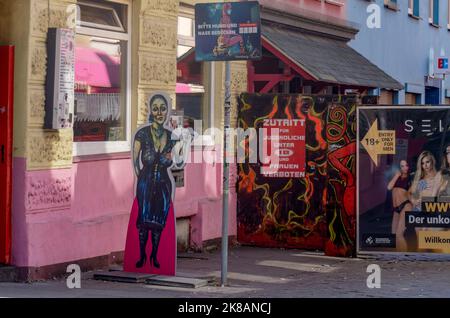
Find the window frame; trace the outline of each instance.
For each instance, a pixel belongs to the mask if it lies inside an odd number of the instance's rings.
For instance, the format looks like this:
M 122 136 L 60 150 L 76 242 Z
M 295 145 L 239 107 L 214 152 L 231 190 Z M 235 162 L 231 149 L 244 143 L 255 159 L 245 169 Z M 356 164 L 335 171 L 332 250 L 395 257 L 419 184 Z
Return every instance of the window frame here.
M 434 27 L 437 28 L 441 27 L 440 26 L 440 12 L 441 8 L 439 4 L 439 0 L 429 0 L 429 24 Z M 437 3 L 437 10 L 438 8 L 437 17 L 438 21 L 435 21 L 435 3 Z
M 211 131 L 211 128 L 214 128 L 215 116 L 215 94 L 216 86 L 215 62 L 210 62 L 208 63 L 202 62 L 202 73 L 204 78 L 204 82 L 202 86 L 204 91 L 203 94 L 204 103 L 208 103 L 209 107 L 207 105 L 207 116 L 204 116 L 203 123 L 205 123 L 205 118 L 207 124 L 202 126 L 203 131 L 200 132 L 202 137 L 201 140 L 195 139 L 192 144 L 193 147 L 198 147 L 200 146 L 207 147 L 216 145 L 216 139 L 213 135 L 204 133 L 207 129 Z M 177 30 L 177 45 L 187 46 L 191 46 L 195 48 L 195 12 L 193 7 L 186 3 L 180 2 L 179 11 L 177 17 L 177 24 L 178 22 L 178 17 L 183 17 L 192 19 L 193 23 L 193 34 L 192 38 L 187 36 L 179 35 Z M 204 77 L 206 69 L 208 67 L 208 75 Z M 207 80 L 209 84 L 205 84 L 205 80 Z
M 132 3 L 128 0 L 108 0 L 108 2 L 113 2 L 127 5 L 127 23 L 126 32 L 113 31 L 109 30 L 103 30 L 86 26 L 76 25 L 76 34 L 96 37 L 100 37 L 128 42 L 127 43 L 126 56 L 126 84 L 123 88 L 125 95 L 126 118 L 125 121 L 125 141 L 100 141 L 90 142 L 86 141 L 82 142 L 77 142 L 73 141 L 73 157 L 94 155 L 111 154 L 131 151 L 131 37 L 132 39 L 131 32 Z
M 411 18 L 420 19 L 420 0 L 409 0 L 408 13 Z
M 106 9 L 112 11 L 114 19 L 117 21 L 120 26 L 116 27 L 117 26 L 110 26 L 96 23 L 81 21 L 81 18 L 79 25 L 84 27 L 102 29 L 108 30 L 116 32 L 128 33 L 125 29 L 124 24 L 123 26 L 122 22 L 114 9 L 100 3 L 93 3 L 83 0 L 77 0 L 77 4 L 95 8 Z M 114 2 L 123 4 L 122 2 L 110 1 L 108 2 Z
M 384 6 L 388 9 L 395 11 L 399 11 L 399 3 L 398 5 L 397 0 L 384 0 Z
M 447 3 L 447 28 L 450 32 L 450 0 L 448 0 Z

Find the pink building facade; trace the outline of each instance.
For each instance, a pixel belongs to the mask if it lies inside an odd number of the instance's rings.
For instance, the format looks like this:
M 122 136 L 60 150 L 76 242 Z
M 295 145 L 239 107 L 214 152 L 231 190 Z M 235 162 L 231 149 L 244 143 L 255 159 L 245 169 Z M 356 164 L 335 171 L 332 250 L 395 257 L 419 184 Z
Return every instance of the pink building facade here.
M 89 264 L 89 260 L 107 256 L 117 257 L 119 263 L 124 249 L 129 217 L 134 194 L 134 176 L 132 171 L 131 160 L 127 153 L 104 158 L 77 160 L 70 169 L 59 169 L 32 171 L 26 171 L 25 159 L 15 158 L 13 171 L 14 175 L 12 233 L 12 265 L 19 267 L 30 268 L 35 272 L 41 267 L 84 260 Z M 190 248 L 201 249 L 204 242 L 221 237 L 222 199 L 222 164 L 192 163 L 185 167 L 185 186 L 177 189 L 175 203 L 175 211 L 177 219 L 190 218 Z M 230 219 L 229 230 L 230 236 L 236 236 L 236 198 L 234 190 L 229 197 L 230 211 Z M 236 178 L 232 169 L 231 185 Z

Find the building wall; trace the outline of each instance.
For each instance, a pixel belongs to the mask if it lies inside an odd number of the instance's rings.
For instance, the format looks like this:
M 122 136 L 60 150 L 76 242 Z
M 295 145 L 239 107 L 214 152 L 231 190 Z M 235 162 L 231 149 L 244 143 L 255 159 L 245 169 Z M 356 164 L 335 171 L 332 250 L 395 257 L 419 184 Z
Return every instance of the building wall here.
M 355 0 L 349 0 L 346 7 L 348 19 L 359 24 L 360 30 L 355 39 L 350 42 L 351 46 L 391 76 L 404 85 L 408 83 L 409 88 L 414 87 L 414 91 L 422 94 L 422 104 L 425 100 L 424 76 L 428 75 L 428 70 L 430 49 L 433 48 L 435 56 L 439 56 L 442 50 L 444 54 L 450 55 L 450 33 L 447 28 L 448 21 L 448 1 L 440 0 L 440 28 L 433 27 L 428 23 L 429 13 L 429 1 L 420 1 L 420 19 L 411 18 L 408 14 L 408 1 L 397 1 L 400 11 L 395 11 L 384 7 L 384 0 L 369 1 Z M 369 16 L 366 11 L 368 6 L 375 3 L 379 5 L 381 14 L 381 29 L 370 29 L 366 22 Z M 400 104 L 405 104 L 405 90 L 398 93 L 398 100 Z M 446 89 L 450 88 L 450 82 L 442 84 Z M 442 102 L 444 91 L 442 90 Z
M 333 20 L 344 22 L 346 18 L 346 12 L 345 7 L 347 0 L 332 1 L 318 0 L 259 0 L 259 3 L 264 6 L 270 7 L 295 14 L 305 15 L 315 19 L 332 21 Z
M 43 129 L 45 97 L 46 55 L 46 34 L 49 27 L 66 27 L 69 14 L 66 7 L 76 0 L 0 0 L 0 15 L 1 19 L 0 42 L 16 45 L 14 143 L 12 234 L 13 265 L 21 267 L 36 267 L 98 257 L 123 250 L 134 191 L 134 179 L 129 152 L 109 155 L 73 157 L 73 129 L 50 131 Z M 132 131 L 145 122 L 147 115 L 146 98 L 155 91 L 166 91 L 175 99 L 178 0 L 132 0 L 132 52 L 131 56 L 132 74 L 131 92 L 132 104 Z M 185 187 L 177 189 L 175 204 L 176 217 L 191 218 L 191 245 L 201 248 L 204 241 L 221 237 L 222 175 L 222 166 L 216 162 L 187 165 L 185 173 Z M 235 94 L 246 90 L 245 63 L 232 62 L 232 87 Z M 237 170 L 232 166 L 230 205 L 230 235 L 236 235 L 236 201 L 234 185 Z M 218 92 L 215 105 L 221 105 L 223 83 L 219 79 L 216 83 Z M 223 78 L 223 63 L 215 63 L 219 78 Z M 220 125 L 223 112 L 217 111 L 215 122 Z M 218 144 L 208 151 L 218 153 L 222 146 Z M 193 152 L 200 152 L 204 149 L 193 148 Z

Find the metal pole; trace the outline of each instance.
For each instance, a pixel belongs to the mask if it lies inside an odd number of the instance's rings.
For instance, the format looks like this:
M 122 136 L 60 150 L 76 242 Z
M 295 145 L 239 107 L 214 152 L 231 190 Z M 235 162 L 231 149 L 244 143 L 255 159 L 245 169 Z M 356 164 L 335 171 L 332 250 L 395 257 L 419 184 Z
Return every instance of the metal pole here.
M 227 284 L 228 250 L 228 208 L 229 186 L 229 165 L 227 157 L 227 153 L 229 142 L 229 131 L 231 120 L 230 116 L 231 108 L 231 99 L 230 78 L 231 80 L 230 61 L 225 61 L 225 91 L 224 114 L 224 140 L 223 151 L 224 149 L 223 158 L 223 205 L 222 228 L 222 256 L 221 279 L 221 286 L 223 287 Z

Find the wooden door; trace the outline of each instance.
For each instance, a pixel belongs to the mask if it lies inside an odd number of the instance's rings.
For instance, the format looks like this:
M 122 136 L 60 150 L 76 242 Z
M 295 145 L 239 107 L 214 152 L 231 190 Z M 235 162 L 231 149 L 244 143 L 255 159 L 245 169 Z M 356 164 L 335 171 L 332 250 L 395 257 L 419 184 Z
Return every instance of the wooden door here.
M 14 47 L 10 46 L 0 46 L 0 264 L 9 264 L 11 261 L 11 222 L 12 180 L 12 141 L 13 119 L 13 103 Z

